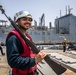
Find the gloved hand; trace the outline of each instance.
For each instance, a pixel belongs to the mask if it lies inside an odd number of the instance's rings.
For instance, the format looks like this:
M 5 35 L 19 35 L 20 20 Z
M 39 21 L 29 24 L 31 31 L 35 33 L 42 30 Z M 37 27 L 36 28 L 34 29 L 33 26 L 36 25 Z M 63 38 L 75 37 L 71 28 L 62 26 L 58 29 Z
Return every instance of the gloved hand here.
M 38 63 L 41 61 L 42 61 L 42 58 L 43 60 L 46 56 L 46 53 L 42 51 L 40 51 L 35 57 L 35 62 Z

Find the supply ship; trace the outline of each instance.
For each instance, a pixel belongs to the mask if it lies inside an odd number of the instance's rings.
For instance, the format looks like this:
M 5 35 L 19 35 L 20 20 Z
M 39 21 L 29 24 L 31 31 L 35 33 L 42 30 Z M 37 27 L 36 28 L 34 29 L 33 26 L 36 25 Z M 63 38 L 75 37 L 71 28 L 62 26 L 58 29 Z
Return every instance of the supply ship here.
M 59 43 L 63 42 L 63 39 L 66 38 L 68 43 L 70 42 L 75 43 L 76 43 L 76 16 L 71 13 L 70 9 L 69 7 L 68 13 L 67 13 L 63 16 L 58 17 L 60 18 L 56 18 L 54 24 L 55 24 L 53 28 L 51 22 L 49 22 L 49 27 L 45 25 L 45 14 L 43 13 L 40 19 L 40 21 L 38 25 L 36 21 L 35 19 L 34 21 L 34 25 L 32 25 L 30 29 L 29 28 L 28 32 L 32 38 L 35 43 L 38 44 L 50 44 L 54 43 L 52 44 Z M 12 26 L 12 25 L 7 26 L 6 23 L 8 21 L 2 20 L 0 20 L 0 42 L 5 43 L 5 39 L 8 33 L 9 32 L 13 29 L 14 29 Z
M 71 42 L 76 43 L 76 16 L 70 13 L 67 14 L 63 16 L 59 16 L 61 17 L 55 19 L 55 25 L 53 28 L 51 22 L 49 23 L 49 27 L 45 26 L 45 22 L 44 18 L 45 14 L 42 14 L 41 18 L 41 22 L 40 20 L 41 24 L 37 25 L 36 21 L 35 20 L 35 24 L 31 26 L 31 27 L 28 31 L 28 32 L 32 38 L 35 43 L 38 44 L 45 44 L 43 43 L 47 44 L 48 42 L 48 44 L 53 43 L 61 43 L 65 37 L 67 40 L 67 42 Z M 0 25 L 0 42 L 5 43 L 5 39 L 8 33 L 9 32 L 13 29 L 12 25 L 8 26 L 6 24 L 7 21 L 3 20 L 0 20 L 1 23 L 2 21 L 2 25 Z

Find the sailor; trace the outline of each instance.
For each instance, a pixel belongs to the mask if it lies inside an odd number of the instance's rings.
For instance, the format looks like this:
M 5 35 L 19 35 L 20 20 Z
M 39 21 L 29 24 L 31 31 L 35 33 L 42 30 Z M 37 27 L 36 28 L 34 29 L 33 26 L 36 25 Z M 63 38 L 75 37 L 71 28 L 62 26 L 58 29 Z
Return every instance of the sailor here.
M 66 50 L 66 38 L 64 38 L 63 45 L 63 52 L 67 51 Z
M 38 75 L 37 72 L 36 68 L 37 70 L 37 64 L 41 61 L 43 60 L 41 59 L 44 59 L 46 55 L 46 53 L 45 53 L 42 51 L 41 51 L 37 54 L 33 54 L 33 53 L 30 46 L 26 44 L 26 41 L 25 43 L 19 32 L 16 32 L 18 31 L 14 29 L 14 30 L 11 31 L 8 35 L 6 39 L 6 47 L 7 59 L 8 63 L 12 69 L 12 75 Z M 14 18 L 14 22 L 15 21 L 17 25 L 23 33 L 27 38 L 27 39 L 32 40 L 32 39 L 28 33 L 27 32 L 27 31 L 30 27 L 33 20 L 33 19 L 30 13 L 26 11 L 21 11 L 17 13 L 16 14 Z
M 1 42 L 0 45 L 0 50 L 3 57 L 5 54 L 3 51 L 3 49 L 1 45 Z

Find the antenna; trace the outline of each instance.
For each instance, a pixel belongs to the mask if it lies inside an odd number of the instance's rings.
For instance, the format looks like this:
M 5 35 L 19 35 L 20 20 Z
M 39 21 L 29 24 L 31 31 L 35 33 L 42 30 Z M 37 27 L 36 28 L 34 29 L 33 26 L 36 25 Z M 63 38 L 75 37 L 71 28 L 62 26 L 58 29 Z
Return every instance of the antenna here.
M 41 18 L 39 16 L 39 26 L 41 26 Z
M 67 14 L 67 5 L 66 7 L 66 16 Z
M 70 14 L 72 9 L 74 8 L 70 8 L 69 4 L 68 6 L 68 13 Z
M 60 11 L 60 18 L 61 16 L 61 9 Z

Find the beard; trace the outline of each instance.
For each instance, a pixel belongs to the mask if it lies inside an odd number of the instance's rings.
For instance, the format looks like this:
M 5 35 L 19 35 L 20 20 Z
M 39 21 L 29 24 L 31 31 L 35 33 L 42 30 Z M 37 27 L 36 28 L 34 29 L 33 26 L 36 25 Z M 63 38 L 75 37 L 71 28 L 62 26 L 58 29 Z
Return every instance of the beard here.
M 25 31 L 29 29 L 24 27 L 20 25 L 19 26 L 20 29 Z

